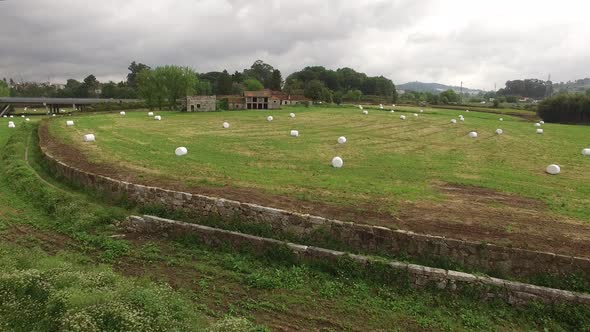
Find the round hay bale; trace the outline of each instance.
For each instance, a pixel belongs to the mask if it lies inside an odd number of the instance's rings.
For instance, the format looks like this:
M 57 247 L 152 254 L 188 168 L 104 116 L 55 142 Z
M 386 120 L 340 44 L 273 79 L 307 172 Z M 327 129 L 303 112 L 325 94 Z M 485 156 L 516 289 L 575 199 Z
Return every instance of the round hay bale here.
M 148 116 L 150 117 L 154 116 L 154 112 L 148 112 Z
M 394 104 L 392 104 L 392 107 L 396 107 L 396 105 Z
M 230 124 L 227 122 L 223 122 L 222 127 L 226 129 L 230 127 Z
M 503 134 L 503 130 L 501 129 L 496 129 L 495 133 L 498 135 L 502 135 Z
M 57 115 L 53 114 L 51 115 L 54 117 Z
M 590 156 L 590 148 L 584 148 L 582 151 L 582 155 L 586 156 Z
M 418 117 L 418 114 L 416 113 L 413 114 L 414 117 Z
M 24 118 L 25 116 L 26 115 L 21 115 L 21 118 Z
M 423 113 L 424 112 L 421 108 L 420 111 L 420 113 Z
M 401 115 L 400 118 L 401 120 L 405 120 L 406 118 L 406 116 L 405 115 Z
M 534 125 L 535 127 L 539 127 L 542 125 L 539 123 L 535 123 Z
M 74 121 L 70 120 L 66 121 L 66 126 L 74 126 Z
M 268 116 L 267 119 L 268 122 L 274 121 L 272 120 L 274 119 L 273 116 Z
M 155 116 L 154 119 L 158 121 L 162 120 L 161 119 L 161 116 L 157 115 L 159 116 Z
M 188 152 L 187 148 L 185 147 L 179 147 L 177 148 L 176 148 L 175 152 L 176 156 L 183 156 L 187 154 Z
M 25 118 L 25 122 L 26 120 L 27 122 L 31 120 L 29 118 Z
M 15 116 L 11 115 L 10 114 L 10 118 L 13 118 Z
M 125 116 L 126 114 L 126 112 L 125 111 L 121 111 L 120 114 L 121 116 Z
M 478 136 L 477 132 L 473 131 L 468 134 L 470 138 L 477 138 Z
M 471 112 L 469 110 L 465 110 L 465 112 Z
M 542 124 L 546 123 L 542 120 L 538 122 L 541 124 Z
M 457 122 L 457 120 L 455 119 L 451 119 L 451 121 L 449 121 L 453 124 L 456 124 Z
M 380 109 L 383 109 L 383 105 L 381 103 L 380 105 Z
M 87 134 L 83 136 L 84 142 L 94 142 L 95 140 L 95 135 L 93 134 Z
M 11 120 L 8 124 L 8 128 L 15 128 L 15 125 Z
M 368 111 L 367 110 L 363 110 L 362 112 L 363 113 L 361 114 L 368 115 Z
M 389 111 L 392 113 L 395 113 L 395 111 L 393 110 Z
M 347 141 L 346 137 L 342 136 L 340 137 L 339 137 L 337 141 L 339 144 L 343 144 L 347 142 Z
M 464 122 L 466 120 L 462 117 L 460 117 L 459 120 Z
M 291 113 L 289 114 L 290 118 L 295 118 L 295 114 L 293 113 Z
M 343 167 L 343 161 L 341 157 L 339 157 L 337 156 L 333 158 L 331 163 L 334 168 L 339 168 Z
M 550 164 L 552 165 L 547 166 L 546 171 L 547 173 L 552 175 L 556 175 L 560 173 L 560 166 L 559 166 L 555 164 Z
M 298 137 L 299 135 L 299 134 L 298 130 L 291 130 L 290 132 L 290 136 L 294 137 Z
M 363 110 L 363 106 L 362 105 L 358 105 L 359 109 L 362 110 Z
M 499 121 L 503 121 L 503 118 L 499 118 Z
M 543 134 L 544 132 L 544 130 L 542 129 L 537 129 L 536 132 L 538 134 Z

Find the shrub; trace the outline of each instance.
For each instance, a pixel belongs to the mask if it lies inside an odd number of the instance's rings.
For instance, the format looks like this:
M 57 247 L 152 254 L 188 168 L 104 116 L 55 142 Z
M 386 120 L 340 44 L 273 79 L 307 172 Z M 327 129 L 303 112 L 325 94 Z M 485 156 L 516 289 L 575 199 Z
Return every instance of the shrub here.
M 585 123 L 590 123 L 590 96 L 583 94 L 561 94 L 545 100 L 538 105 L 538 114 L 545 122 L 564 123 L 576 123 L 580 124 Z

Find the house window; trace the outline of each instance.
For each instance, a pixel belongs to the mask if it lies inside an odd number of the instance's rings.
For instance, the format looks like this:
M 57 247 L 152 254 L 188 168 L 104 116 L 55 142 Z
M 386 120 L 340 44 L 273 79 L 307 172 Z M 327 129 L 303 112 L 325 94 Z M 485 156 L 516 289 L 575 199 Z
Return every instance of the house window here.
M 257 98 L 255 97 L 253 97 L 252 100 L 252 102 L 257 102 Z
M 197 108 L 200 109 L 201 107 L 201 105 L 199 104 L 197 104 Z

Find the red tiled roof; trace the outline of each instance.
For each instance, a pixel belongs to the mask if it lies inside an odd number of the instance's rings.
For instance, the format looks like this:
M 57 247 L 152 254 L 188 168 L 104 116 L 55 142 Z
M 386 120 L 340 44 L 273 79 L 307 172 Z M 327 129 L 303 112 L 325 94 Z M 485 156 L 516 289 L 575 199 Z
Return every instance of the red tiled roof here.
M 271 90 L 267 89 L 263 89 L 265 90 L 255 91 L 244 91 L 244 97 L 270 97 L 272 94 Z

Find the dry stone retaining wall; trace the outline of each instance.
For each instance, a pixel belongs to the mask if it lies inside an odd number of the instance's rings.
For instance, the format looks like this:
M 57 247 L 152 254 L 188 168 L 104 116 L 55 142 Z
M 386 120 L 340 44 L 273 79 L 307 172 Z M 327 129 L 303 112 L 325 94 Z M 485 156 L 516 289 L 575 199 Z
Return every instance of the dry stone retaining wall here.
M 392 261 L 378 260 L 385 268 L 379 272 L 407 277 L 412 287 L 418 288 L 432 285 L 440 289 L 456 292 L 467 287 L 475 287 L 484 299 L 499 298 L 513 304 L 525 304 L 535 300 L 547 303 L 568 303 L 590 305 L 590 295 L 586 294 L 543 287 L 500 279 L 429 267 Z M 165 234 L 170 237 L 191 235 L 196 237 L 201 241 L 210 245 L 230 244 L 235 247 L 249 246 L 261 250 L 275 249 L 277 245 L 284 245 L 299 261 L 333 262 L 347 255 L 356 265 L 365 266 L 377 261 L 370 257 L 359 255 L 351 255 L 344 252 L 291 243 L 194 224 L 145 215 L 141 217 L 134 216 L 130 217 L 127 223 L 128 229 L 134 232 L 161 235 Z
M 446 261 L 483 272 L 522 277 L 548 274 L 563 276 L 580 272 L 590 279 L 590 259 L 498 246 L 491 244 L 483 244 L 380 227 L 335 220 L 230 200 L 202 195 L 174 191 L 131 183 L 77 169 L 58 160 L 41 146 L 43 155 L 55 173 L 76 184 L 96 190 L 107 195 L 122 196 L 137 203 L 149 205 L 155 204 L 199 214 L 204 217 L 211 217 L 230 222 L 237 222 L 266 225 L 278 232 L 283 232 L 302 237 L 306 237 L 319 232 L 356 250 L 367 253 L 383 253 L 395 256 L 405 255 L 410 258 L 432 261 Z

